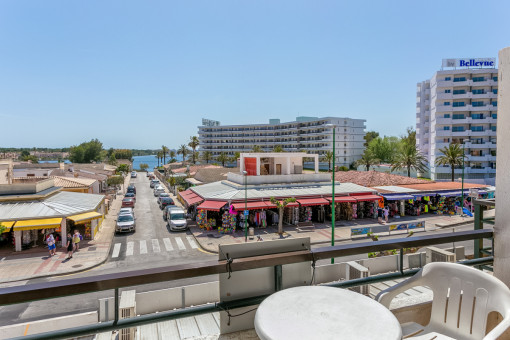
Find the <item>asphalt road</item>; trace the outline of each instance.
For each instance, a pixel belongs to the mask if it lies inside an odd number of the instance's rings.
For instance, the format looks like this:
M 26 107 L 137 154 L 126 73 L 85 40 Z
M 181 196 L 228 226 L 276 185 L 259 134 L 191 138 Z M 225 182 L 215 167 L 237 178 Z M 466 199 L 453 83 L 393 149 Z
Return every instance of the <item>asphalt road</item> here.
M 136 179 L 131 179 L 137 189 L 137 201 L 135 207 L 135 211 L 137 227 L 136 232 L 116 235 L 113 241 L 108 261 L 104 264 L 89 271 L 71 275 L 37 279 L 18 283 L 27 284 L 114 273 L 125 271 L 170 265 L 186 264 L 217 259 L 217 255 L 208 253 L 198 248 L 189 232 L 170 232 L 167 227 L 147 178 L 140 174 Z M 3 307 L 0 307 L 0 326 L 41 319 L 98 310 L 99 306 L 98 299 L 113 296 L 113 290 L 95 293 Z M 203 277 L 140 286 L 125 289 L 135 289 L 139 292 L 175 287 L 218 280 L 217 274 Z M 336 259 L 336 263 L 367 258 L 367 254 L 361 254 Z M 431 234 L 453 232 L 451 227 L 443 229 L 430 229 L 425 232 Z M 466 254 L 473 253 L 473 241 L 467 241 L 456 244 L 466 246 Z M 474 225 L 470 224 L 456 227 L 454 231 L 472 230 Z M 320 260 L 317 265 L 329 264 L 329 260 Z M 444 244 L 437 247 L 448 248 L 453 244 Z M 367 242 L 367 238 L 353 242 Z M 316 248 L 329 245 L 329 244 L 312 246 Z M 399 238 L 403 236 L 396 235 L 388 238 Z M 486 241 L 486 247 L 491 244 Z M 415 235 L 424 235 L 423 232 Z

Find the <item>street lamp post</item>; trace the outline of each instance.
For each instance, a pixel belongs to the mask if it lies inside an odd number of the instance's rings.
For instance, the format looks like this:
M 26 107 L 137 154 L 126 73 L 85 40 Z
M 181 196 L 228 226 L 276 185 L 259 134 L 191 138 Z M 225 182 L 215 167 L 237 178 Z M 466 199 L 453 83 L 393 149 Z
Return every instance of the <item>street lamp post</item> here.
M 463 150 L 462 161 L 462 167 L 461 194 L 461 216 L 465 216 L 464 213 L 464 177 L 465 159 L 465 143 L 470 140 L 466 140 L 468 141 L 463 140 L 463 145 L 462 152 Z
M 325 126 L 331 127 L 333 132 L 333 159 L 332 164 L 333 162 L 332 181 L 332 207 L 331 205 L 332 213 L 332 222 L 331 241 L 331 245 L 334 246 L 335 244 L 335 160 L 336 156 L 335 151 L 335 125 L 333 124 L 328 124 Z M 334 258 L 331 258 L 331 264 L 334 264 Z
M 246 215 L 247 209 L 247 171 L 243 171 L 244 180 L 245 188 L 245 210 L 243 211 L 244 217 L 244 221 L 245 221 L 244 225 L 245 233 L 245 242 L 247 242 L 248 229 L 247 225 L 248 215 Z

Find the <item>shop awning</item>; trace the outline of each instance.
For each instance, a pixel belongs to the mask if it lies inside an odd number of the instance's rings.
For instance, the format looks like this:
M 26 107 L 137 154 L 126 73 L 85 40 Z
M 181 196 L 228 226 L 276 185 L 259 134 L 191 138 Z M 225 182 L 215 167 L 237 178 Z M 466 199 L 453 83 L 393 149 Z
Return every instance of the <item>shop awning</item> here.
M 234 210 L 237 210 L 242 211 L 246 209 L 249 210 L 263 209 L 276 208 L 276 205 L 275 205 L 270 202 L 263 201 L 260 201 L 256 202 L 247 202 L 245 207 L 245 202 L 239 203 L 235 203 L 233 204 Z
M 202 202 L 203 200 L 204 199 L 199 196 L 195 195 L 196 196 L 186 196 L 182 197 L 188 206 L 189 206 Z
M 335 204 L 338 203 L 356 203 L 357 201 L 354 197 L 350 196 L 335 196 Z M 332 197 L 326 197 L 326 199 L 330 202 L 332 201 Z
M 190 189 L 183 191 L 179 193 L 182 197 L 187 196 L 197 196 L 195 192 L 194 192 Z
M 0 226 L 1 225 L 9 229 L 12 227 L 15 222 L 13 221 L 2 221 L 4 222 L 0 222 Z
M 61 226 L 61 224 L 62 218 L 51 218 L 47 219 L 39 219 L 31 220 L 17 221 L 14 227 L 14 230 L 31 230 L 38 229 L 57 228 Z
M 414 199 L 415 197 L 411 195 L 407 194 L 382 194 L 382 195 L 385 199 L 390 201 L 395 200 L 405 200 Z
M 350 196 L 356 199 L 358 201 L 377 201 L 381 199 L 382 199 L 382 197 L 377 195 L 361 195 L 357 196 Z M 335 199 L 336 201 L 336 198 Z
M 197 209 L 208 210 L 216 211 L 220 211 L 220 208 L 224 207 L 227 203 L 228 202 L 214 201 L 207 201 L 208 200 L 205 201 L 197 207 Z
M 330 203 L 329 201 L 323 198 L 312 198 L 308 199 L 298 199 L 297 202 L 302 206 L 312 206 L 325 205 L 329 205 Z
M 462 191 L 448 191 L 446 192 L 439 192 L 438 194 L 443 197 L 453 197 L 462 196 Z M 469 194 L 465 192 L 464 195 L 466 196 Z
M 95 212 L 89 212 L 87 213 L 79 214 L 67 217 L 67 219 L 69 219 L 75 222 L 76 223 L 90 221 L 96 219 L 98 219 L 102 217 L 102 214 Z

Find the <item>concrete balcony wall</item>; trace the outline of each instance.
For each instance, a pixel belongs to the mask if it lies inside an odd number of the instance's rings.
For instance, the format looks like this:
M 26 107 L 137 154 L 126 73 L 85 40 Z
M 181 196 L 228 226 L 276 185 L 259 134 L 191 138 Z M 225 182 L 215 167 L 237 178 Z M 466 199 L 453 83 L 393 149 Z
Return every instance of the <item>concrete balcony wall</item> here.
M 288 183 L 321 182 L 331 182 L 331 175 L 328 173 L 323 173 L 311 174 L 308 173 L 304 174 L 278 175 L 246 176 L 247 185 L 271 184 Z M 244 176 L 240 173 L 227 173 L 227 180 L 239 184 L 244 184 Z

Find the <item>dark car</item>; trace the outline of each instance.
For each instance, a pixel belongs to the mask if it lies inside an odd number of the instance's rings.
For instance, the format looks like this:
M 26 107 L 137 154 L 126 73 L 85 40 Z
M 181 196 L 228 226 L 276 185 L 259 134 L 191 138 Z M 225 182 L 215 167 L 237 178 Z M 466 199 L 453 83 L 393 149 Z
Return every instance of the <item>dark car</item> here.
M 136 187 L 132 184 L 130 185 L 129 185 L 127 189 L 127 193 L 132 193 L 136 194 Z
M 168 197 L 160 197 L 159 202 L 159 208 L 163 210 L 166 206 L 171 205 L 175 205 L 175 204 L 172 198 Z
M 122 201 L 122 207 L 130 207 L 134 208 L 135 204 L 135 200 L 132 198 L 124 198 Z
M 125 198 L 133 198 L 133 199 L 136 203 L 136 197 L 135 193 L 131 192 L 127 192 L 125 195 Z
M 177 206 L 173 205 L 168 205 L 164 208 L 163 213 L 163 218 L 166 222 L 168 214 L 168 210 L 174 208 L 178 208 Z
M 170 194 L 166 192 L 163 192 L 159 194 L 157 200 L 159 205 L 160 202 L 160 199 L 164 197 L 170 197 Z

